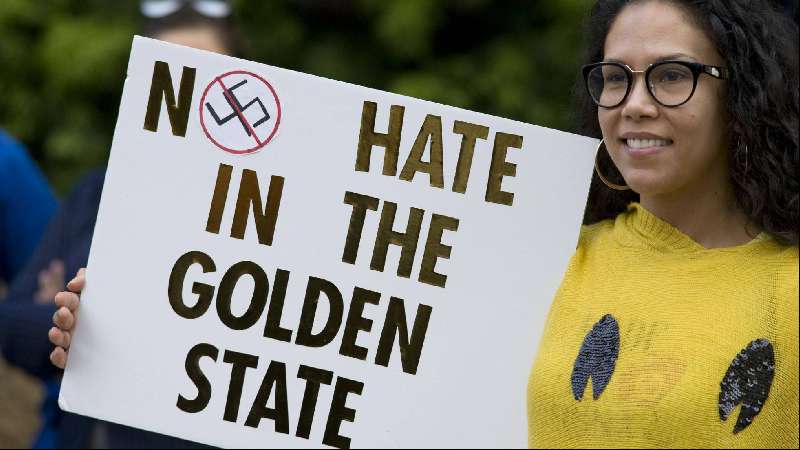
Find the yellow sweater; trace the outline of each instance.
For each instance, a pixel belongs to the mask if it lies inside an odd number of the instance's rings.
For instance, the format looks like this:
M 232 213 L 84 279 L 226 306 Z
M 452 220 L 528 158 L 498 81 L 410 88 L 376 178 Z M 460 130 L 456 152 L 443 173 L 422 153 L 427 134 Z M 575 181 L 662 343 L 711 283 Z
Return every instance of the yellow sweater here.
M 714 447 L 718 448 L 755 447 L 798 448 L 798 248 L 781 246 L 765 234 L 742 246 L 720 249 L 706 249 L 635 203 L 624 214 L 583 229 L 580 242 L 551 308 L 528 385 L 529 446 L 534 447 Z

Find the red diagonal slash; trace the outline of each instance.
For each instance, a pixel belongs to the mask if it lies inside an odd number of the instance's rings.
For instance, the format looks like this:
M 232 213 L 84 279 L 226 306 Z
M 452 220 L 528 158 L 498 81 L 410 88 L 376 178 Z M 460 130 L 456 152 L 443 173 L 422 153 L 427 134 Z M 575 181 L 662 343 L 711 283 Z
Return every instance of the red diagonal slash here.
M 239 108 L 231 93 L 223 82 L 221 77 L 217 77 L 215 80 L 221 85 L 224 94 L 240 119 L 245 125 L 255 140 L 257 145 L 261 147 L 262 143 L 258 138 L 257 134 L 242 112 Z

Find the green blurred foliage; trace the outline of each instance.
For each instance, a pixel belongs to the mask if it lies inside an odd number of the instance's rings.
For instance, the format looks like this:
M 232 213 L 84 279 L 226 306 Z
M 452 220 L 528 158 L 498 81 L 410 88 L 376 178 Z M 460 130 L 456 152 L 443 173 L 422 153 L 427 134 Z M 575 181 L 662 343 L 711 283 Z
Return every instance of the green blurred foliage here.
M 571 92 L 579 66 L 582 22 L 588 9 L 588 0 L 529 1 L 519 0 L 271 0 L 235 0 L 232 20 L 240 40 L 242 58 L 558 129 L 571 130 Z M 25 143 L 59 193 L 64 194 L 83 172 L 106 162 L 121 93 L 132 36 L 139 25 L 137 0 L 1 0 L 0 13 L 0 125 Z

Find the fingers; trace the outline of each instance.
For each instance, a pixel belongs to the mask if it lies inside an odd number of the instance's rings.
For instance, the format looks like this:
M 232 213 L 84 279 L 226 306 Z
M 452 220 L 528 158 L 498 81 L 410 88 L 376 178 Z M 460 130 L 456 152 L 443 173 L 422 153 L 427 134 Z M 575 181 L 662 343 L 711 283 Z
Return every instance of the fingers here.
M 50 354 L 50 360 L 57 368 L 64 369 L 66 365 L 68 353 L 64 349 L 60 347 L 56 347 Z
M 40 289 L 41 291 L 43 287 L 45 287 L 49 285 L 49 274 L 48 270 L 43 270 L 39 272 L 37 277 L 38 283 Z
M 76 275 L 67 285 L 67 289 L 72 292 L 65 291 L 56 293 L 54 298 L 55 304 L 59 307 L 53 316 L 53 322 L 55 326 L 49 330 L 48 335 L 49 340 L 57 347 L 50 353 L 50 360 L 52 364 L 59 368 L 64 369 L 66 365 L 68 357 L 68 350 L 71 344 L 71 331 L 74 327 L 76 318 L 75 314 L 80 304 L 80 298 L 78 294 L 82 291 L 85 285 L 85 269 L 81 268 Z M 59 272 L 63 273 L 63 265 L 59 261 L 55 265 L 51 265 L 51 269 L 57 276 Z
M 36 303 L 43 304 L 50 303 L 57 292 L 65 289 L 64 274 L 64 263 L 58 259 L 52 259 L 47 267 L 38 273 L 38 289 L 34 296 Z
M 86 269 L 82 267 L 78 272 L 76 276 L 67 284 L 67 288 L 71 291 L 76 293 L 80 293 L 83 289 L 85 285 L 85 277 Z
M 63 262 L 59 259 L 53 259 L 50 263 L 50 272 L 52 276 L 52 280 L 58 282 L 63 283 L 65 275 L 65 267 Z
M 69 311 L 74 312 L 76 311 L 80 303 L 80 299 L 78 295 L 72 292 L 63 291 L 55 295 L 55 304 L 60 307 L 66 307 Z
M 48 333 L 48 337 L 51 343 L 68 351 L 71 343 L 71 333 L 62 330 L 56 327 L 52 327 Z
M 69 309 L 65 307 L 60 307 L 54 314 L 53 318 L 53 322 L 56 326 L 62 330 L 66 331 L 70 331 L 74 325 L 75 317 Z

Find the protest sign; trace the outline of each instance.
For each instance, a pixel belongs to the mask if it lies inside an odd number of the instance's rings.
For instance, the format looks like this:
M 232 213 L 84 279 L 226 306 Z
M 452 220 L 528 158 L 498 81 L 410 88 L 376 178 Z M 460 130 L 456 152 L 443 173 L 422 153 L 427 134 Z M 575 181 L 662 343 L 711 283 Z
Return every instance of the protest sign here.
M 256 447 L 521 447 L 526 445 L 525 386 L 547 311 L 576 243 L 593 164 L 596 140 L 487 115 L 138 37 L 133 46 L 89 260 L 87 280 L 60 397 L 60 406 L 68 411 L 217 446 Z

